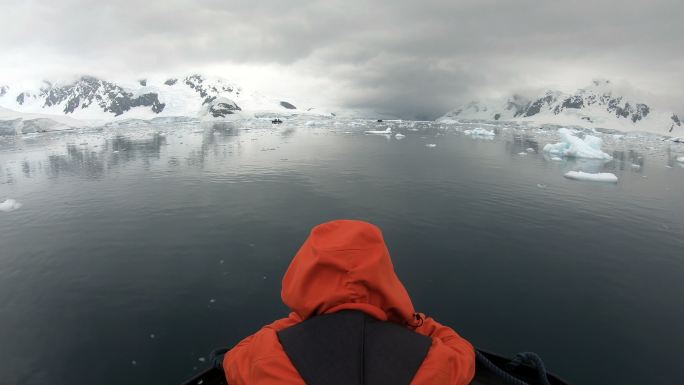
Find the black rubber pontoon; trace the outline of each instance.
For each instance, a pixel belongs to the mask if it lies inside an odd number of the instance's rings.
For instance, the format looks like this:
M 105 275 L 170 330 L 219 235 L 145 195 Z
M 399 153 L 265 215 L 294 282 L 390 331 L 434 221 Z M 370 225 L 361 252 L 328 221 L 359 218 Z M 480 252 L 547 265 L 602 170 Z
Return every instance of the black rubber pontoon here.
M 525 363 L 521 363 L 513 367 L 508 366 L 514 360 L 489 352 L 478 350 L 480 354 L 492 363 L 517 379 L 529 385 L 544 385 L 540 380 L 537 368 Z M 218 356 L 215 361 L 216 365 L 198 374 L 181 385 L 227 385 L 223 371 L 219 364 L 222 360 L 222 356 Z M 514 385 L 515 383 L 506 380 L 501 377 L 489 369 L 478 360 L 475 378 L 469 385 Z M 568 383 L 553 374 L 547 373 L 546 376 L 550 385 L 570 385 Z

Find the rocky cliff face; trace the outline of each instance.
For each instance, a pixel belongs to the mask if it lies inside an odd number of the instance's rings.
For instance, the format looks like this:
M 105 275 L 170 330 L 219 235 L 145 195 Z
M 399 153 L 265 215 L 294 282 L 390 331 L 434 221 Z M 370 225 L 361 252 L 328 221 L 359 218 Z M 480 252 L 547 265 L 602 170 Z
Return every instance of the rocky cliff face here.
M 59 106 L 65 114 L 69 114 L 78 109 L 98 108 L 103 111 L 117 116 L 121 115 L 135 107 L 149 107 L 152 112 L 159 113 L 164 110 L 165 104 L 160 102 L 158 93 L 145 93 L 136 95 L 116 84 L 88 76 L 84 76 L 69 85 L 57 86 L 47 82 L 37 93 L 23 92 L 17 95 L 16 102 L 21 106 L 31 100 L 36 101 L 46 108 Z

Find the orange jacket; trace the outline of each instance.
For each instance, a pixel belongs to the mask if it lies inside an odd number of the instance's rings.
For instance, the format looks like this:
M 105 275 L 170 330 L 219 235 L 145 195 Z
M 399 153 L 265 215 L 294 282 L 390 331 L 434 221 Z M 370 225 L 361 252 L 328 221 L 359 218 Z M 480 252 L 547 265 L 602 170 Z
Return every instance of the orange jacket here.
M 332 313 L 342 310 L 360 310 L 380 320 L 403 324 L 419 333 L 432 338 L 432 344 L 426 357 L 412 381 L 412 385 L 466 385 L 473 379 L 475 368 L 475 358 L 473 346 L 450 328 L 422 315 L 422 323 L 415 318 L 415 311 L 408 293 L 396 275 L 380 229 L 366 222 L 346 220 L 338 220 L 316 226 L 291 263 L 283 279 L 281 297 L 284 302 L 292 311 L 288 317 L 276 321 L 243 340 L 226 354 L 223 365 L 229 385 L 306 385 L 281 346 L 276 333 L 316 315 Z

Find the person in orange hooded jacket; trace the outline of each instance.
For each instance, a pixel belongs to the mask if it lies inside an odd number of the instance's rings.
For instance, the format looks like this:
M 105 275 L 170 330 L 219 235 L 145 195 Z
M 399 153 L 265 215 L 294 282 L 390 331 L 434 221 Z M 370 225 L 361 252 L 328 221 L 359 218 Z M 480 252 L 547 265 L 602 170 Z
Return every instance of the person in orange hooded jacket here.
M 349 310 L 360 311 L 380 321 L 386 321 L 401 325 L 431 339 L 427 353 L 411 381 L 410 385 L 462 385 L 470 383 L 475 373 L 475 354 L 472 345 L 450 328 L 442 325 L 433 319 L 415 312 L 411 299 L 395 272 L 380 229 L 367 222 L 348 220 L 338 220 L 316 226 L 293 259 L 283 279 L 281 296 L 283 301 L 292 311 L 288 317 L 276 321 L 241 341 L 224 356 L 223 367 L 229 385 L 271 385 L 280 384 L 305 385 L 304 380 L 279 341 L 278 333 L 314 317 Z

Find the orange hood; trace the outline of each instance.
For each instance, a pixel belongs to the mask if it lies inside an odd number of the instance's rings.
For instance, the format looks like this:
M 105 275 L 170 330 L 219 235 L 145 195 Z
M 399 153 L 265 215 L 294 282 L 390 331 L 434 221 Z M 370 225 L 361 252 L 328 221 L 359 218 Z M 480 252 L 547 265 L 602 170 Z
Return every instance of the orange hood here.
M 404 324 L 413 322 L 414 308 L 406 290 L 397 277 L 381 232 L 379 228 L 367 222 L 350 220 L 337 220 L 319 225 L 314 228 L 292 261 L 283 279 L 281 296 L 284 303 L 303 320 L 315 315 L 350 309 L 363 311 L 379 319 Z

